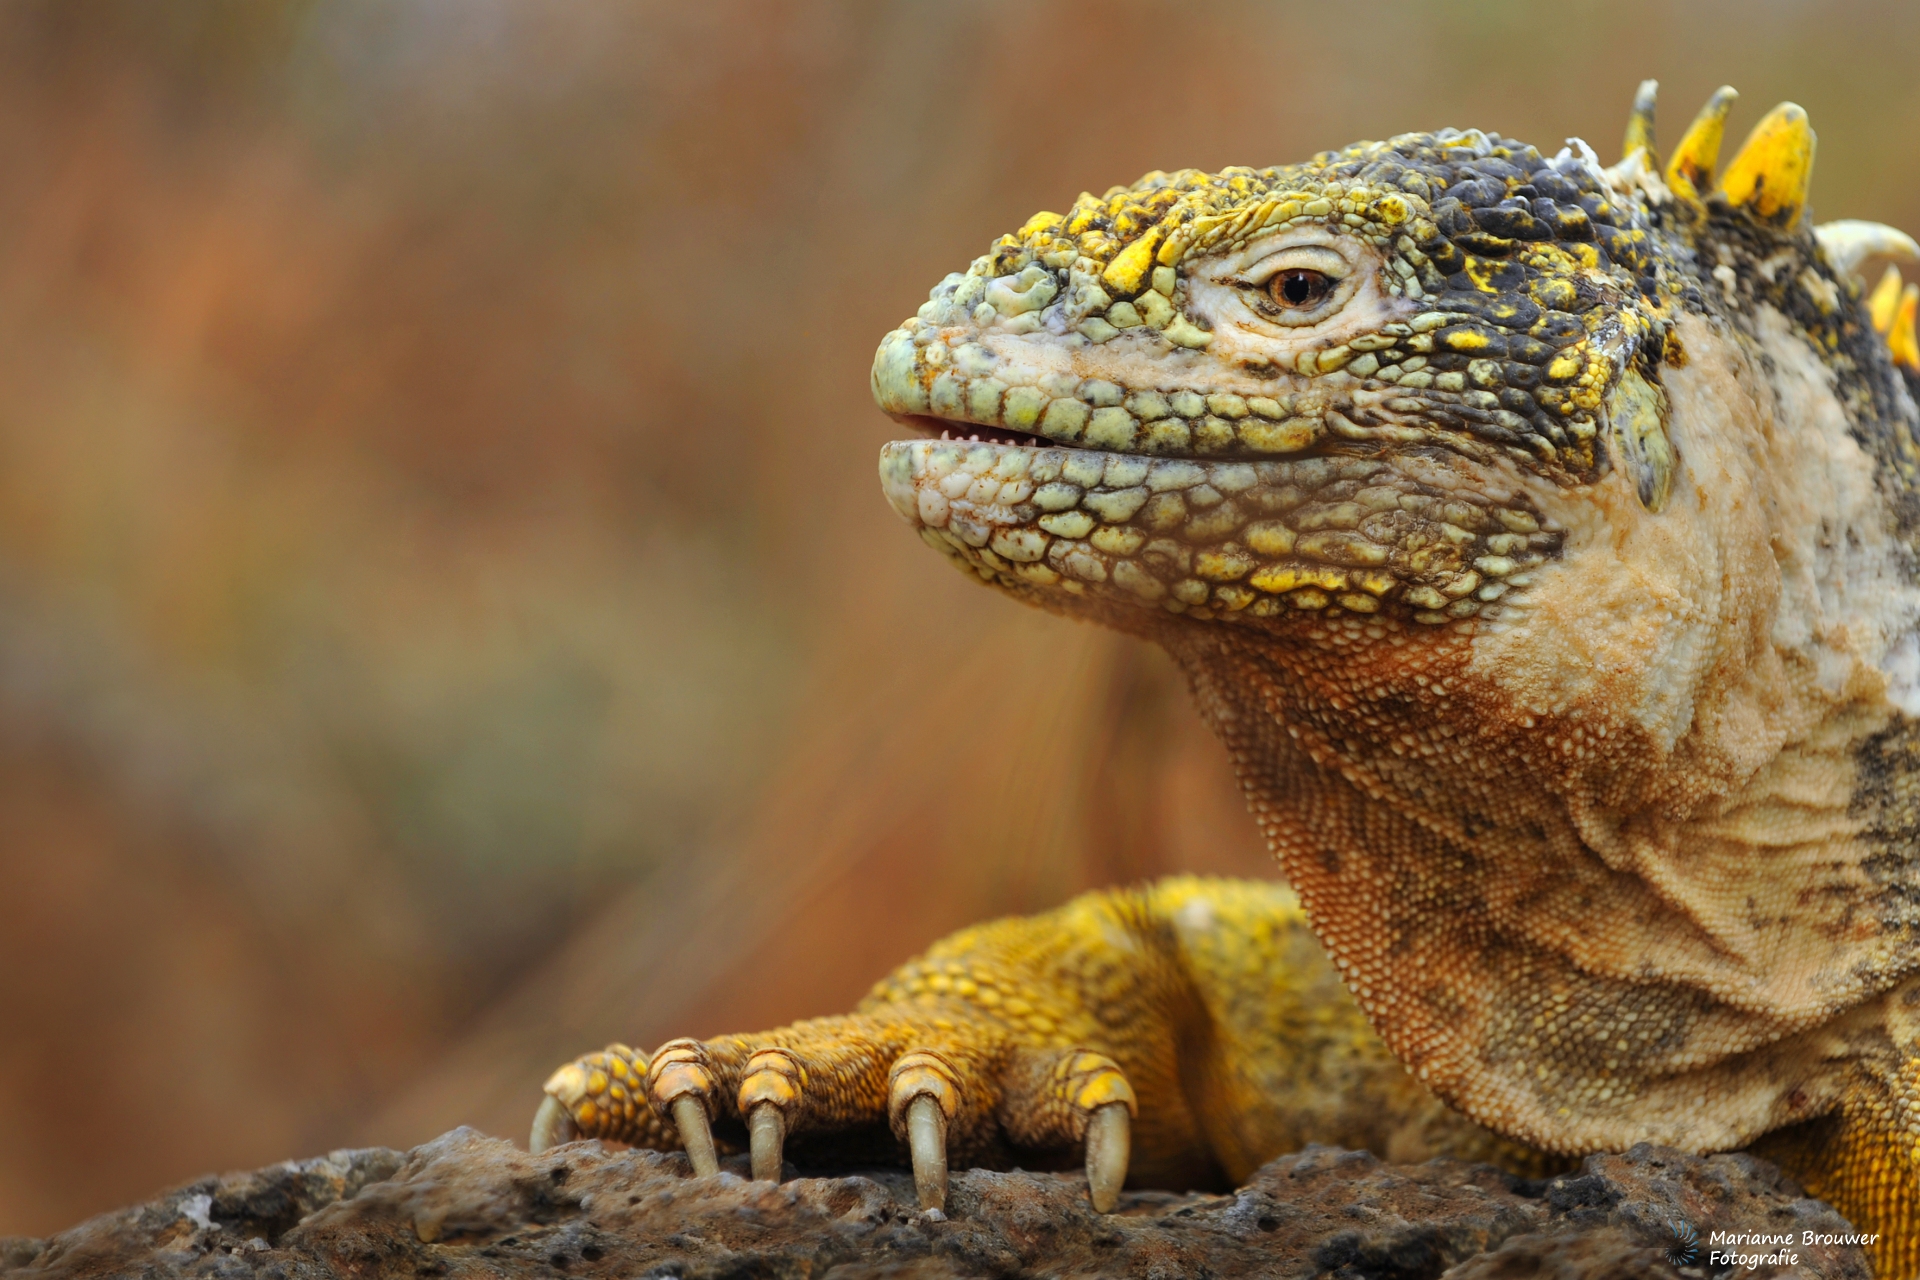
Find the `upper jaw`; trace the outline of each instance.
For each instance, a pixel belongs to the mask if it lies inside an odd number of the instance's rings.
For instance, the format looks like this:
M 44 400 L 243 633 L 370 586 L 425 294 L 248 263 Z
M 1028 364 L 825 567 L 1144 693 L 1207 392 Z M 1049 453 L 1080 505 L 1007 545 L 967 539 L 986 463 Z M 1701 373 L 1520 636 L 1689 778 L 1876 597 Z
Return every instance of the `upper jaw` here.
M 935 328 L 911 321 L 885 338 L 876 356 L 871 383 L 880 408 L 919 431 L 932 421 L 962 434 L 975 427 L 999 428 L 1050 445 L 1161 457 L 1258 459 L 1307 454 L 1334 439 L 1371 440 L 1391 400 L 1406 398 L 1394 388 L 1367 387 L 1342 367 L 1366 355 L 1370 372 L 1380 361 L 1363 350 L 1415 335 L 1407 324 L 1393 325 L 1376 341 L 1308 350 L 1289 368 L 1249 361 L 1230 366 L 1208 357 L 1154 348 L 1151 338 L 1123 335 L 1109 342 L 1096 362 L 1058 344 L 1021 335 Z M 1412 355 L 1410 375 L 1426 362 Z
M 1361 331 L 1333 333 L 1290 345 L 1237 343 L 1231 326 L 1216 319 L 1219 352 L 1181 349 L 1145 327 L 1092 345 L 1073 333 L 1017 332 L 1002 325 L 937 324 L 915 317 L 886 336 L 876 354 L 870 383 L 879 408 L 922 431 L 928 419 L 966 435 L 975 427 L 999 428 L 1048 445 L 1160 457 L 1255 460 L 1307 456 L 1330 450 L 1441 447 L 1488 464 L 1501 457 L 1565 484 L 1594 479 L 1597 453 L 1591 427 L 1571 419 L 1551 443 L 1528 418 L 1505 405 L 1504 391 L 1473 380 L 1471 362 L 1447 346 L 1475 322 L 1463 314 L 1429 311 L 1381 316 Z M 1593 344 L 1616 382 L 1624 357 Z
M 1210 327 L 1184 339 L 1170 322 L 1096 331 L 1096 343 L 1059 307 L 978 321 L 929 308 L 882 339 L 872 369 L 872 389 L 879 406 L 900 421 L 927 420 L 1002 428 L 1064 446 L 1173 457 L 1273 457 L 1310 451 L 1326 437 L 1328 411 L 1351 408 L 1346 393 L 1364 384 L 1345 369 L 1356 361 L 1365 375 L 1384 367 L 1379 352 L 1389 351 L 1397 372 L 1416 376 L 1424 363 L 1408 300 L 1385 296 L 1369 273 L 1331 323 L 1296 332 L 1263 332 L 1230 280 L 1237 262 L 1229 260 L 1180 286 L 1181 303 Z M 1432 375 L 1412 378 L 1411 391 L 1433 385 Z M 1404 338 L 1414 349 L 1393 350 Z

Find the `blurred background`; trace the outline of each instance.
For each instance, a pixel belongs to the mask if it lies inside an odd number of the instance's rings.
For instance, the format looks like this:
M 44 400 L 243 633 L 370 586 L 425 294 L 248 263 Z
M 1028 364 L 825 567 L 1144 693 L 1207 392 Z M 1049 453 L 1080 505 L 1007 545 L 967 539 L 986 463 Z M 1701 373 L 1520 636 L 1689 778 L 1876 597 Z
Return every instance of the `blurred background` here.
M 889 431 L 865 389 L 876 340 L 1004 229 L 1152 168 L 1275 163 L 1403 129 L 1482 126 L 1553 148 L 1579 134 L 1612 159 L 1637 80 L 1659 76 L 1667 143 L 1718 83 L 1740 87 L 1732 137 L 1782 97 L 1807 105 L 1820 135 L 1815 212 L 1920 227 L 1920 9 L 1908 3 L 1520 3 L 846 3 L 440 0 L 0 1 L 0 1234 L 43 1234 L 193 1175 L 361 1144 L 410 1145 L 461 1122 L 521 1140 L 549 1068 L 599 1044 L 747 1030 L 846 1008 L 890 966 L 971 919 L 1050 906 L 1081 889 L 1176 870 L 1270 873 L 1224 762 L 1157 653 L 1014 605 L 951 572 L 899 524 L 878 494 L 873 458 Z

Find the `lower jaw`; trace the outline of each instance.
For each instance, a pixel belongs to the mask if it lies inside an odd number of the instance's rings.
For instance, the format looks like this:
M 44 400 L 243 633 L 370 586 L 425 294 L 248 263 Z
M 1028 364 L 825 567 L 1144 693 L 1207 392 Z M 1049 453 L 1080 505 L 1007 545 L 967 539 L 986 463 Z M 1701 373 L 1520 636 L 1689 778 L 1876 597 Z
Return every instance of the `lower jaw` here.
M 931 545 L 979 576 L 1010 589 L 1225 620 L 1274 620 L 1303 614 L 1403 621 L 1427 627 L 1491 620 L 1509 608 L 1529 569 L 1551 557 L 1559 540 L 1511 496 L 1473 493 L 1464 464 L 1340 454 L 1265 461 L 1206 461 L 1062 448 L 1012 430 L 922 422 L 943 425 L 948 438 L 900 441 L 884 446 L 879 470 L 890 502 Z

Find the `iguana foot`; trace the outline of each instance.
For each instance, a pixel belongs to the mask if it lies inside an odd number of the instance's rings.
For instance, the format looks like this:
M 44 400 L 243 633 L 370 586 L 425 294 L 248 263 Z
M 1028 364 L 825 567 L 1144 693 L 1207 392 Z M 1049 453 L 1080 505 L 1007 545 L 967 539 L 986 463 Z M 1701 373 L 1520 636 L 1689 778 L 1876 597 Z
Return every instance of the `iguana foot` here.
M 1111 1058 L 1085 1047 L 1052 1048 L 1022 1042 L 1004 1029 L 977 1024 L 961 1029 L 951 1018 L 853 1016 L 809 1021 L 758 1037 L 669 1041 L 650 1057 L 618 1044 L 562 1067 L 549 1078 L 528 1145 L 536 1152 L 581 1137 L 607 1137 L 652 1147 L 684 1147 L 698 1176 L 716 1173 L 721 1145 L 736 1151 L 744 1135 L 755 1179 L 779 1180 L 788 1139 L 825 1138 L 828 1146 L 872 1153 L 873 1139 L 885 1132 L 907 1149 L 922 1208 L 944 1208 L 949 1153 L 996 1162 L 1014 1152 L 1053 1152 L 1083 1144 L 1092 1203 L 1102 1212 L 1112 1208 L 1127 1174 L 1135 1097 L 1123 1071 Z
M 790 1146 L 812 1163 L 910 1162 L 924 1206 L 942 1205 L 948 1164 L 1045 1167 L 1081 1149 L 1095 1206 L 1110 1209 L 1124 1183 L 1177 1189 L 1226 1188 L 1275 1156 L 1313 1141 L 1367 1148 L 1395 1160 L 1418 1161 L 1443 1153 L 1495 1161 L 1531 1175 L 1542 1171 L 1539 1154 L 1504 1142 L 1441 1106 L 1387 1052 L 1346 993 L 1289 890 L 1274 884 L 1177 878 L 1138 888 L 1088 894 L 1044 915 L 993 922 L 952 935 L 884 979 L 851 1015 L 812 1020 L 760 1035 L 669 1041 L 650 1056 L 618 1044 L 562 1067 L 550 1078 L 530 1141 L 535 1151 L 577 1137 L 605 1137 L 663 1150 L 686 1149 L 697 1173 L 715 1172 L 720 1155 L 748 1149 L 755 1178 L 775 1179 Z

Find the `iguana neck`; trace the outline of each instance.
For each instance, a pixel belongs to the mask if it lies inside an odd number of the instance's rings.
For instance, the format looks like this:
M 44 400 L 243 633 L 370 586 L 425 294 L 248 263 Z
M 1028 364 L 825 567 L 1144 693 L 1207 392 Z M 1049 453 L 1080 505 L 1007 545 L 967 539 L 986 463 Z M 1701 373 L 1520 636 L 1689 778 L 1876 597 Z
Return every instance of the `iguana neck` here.
M 1799 427 L 1768 434 L 1774 459 L 1738 457 L 1728 419 L 1776 414 L 1785 399 L 1815 397 L 1805 343 L 1781 327 L 1750 341 L 1690 319 L 1680 328 L 1694 361 L 1666 377 L 1692 481 L 1661 522 L 1609 522 L 1605 493 L 1573 506 L 1542 485 L 1532 497 L 1568 534 L 1565 562 L 1538 572 L 1521 635 L 1482 623 L 1413 644 L 1390 620 L 1301 618 L 1285 632 L 1165 626 L 1154 634 L 1186 667 L 1205 713 L 1232 750 L 1255 812 L 1321 936 L 1381 1035 L 1430 1086 L 1484 1123 L 1568 1149 L 1654 1135 L 1687 1146 L 1731 1145 L 1821 1102 L 1831 1083 L 1775 1068 L 1783 1037 L 1828 1033 L 1902 979 L 1913 965 L 1910 913 L 1885 872 L 1905 810 L 1883 781 L 1911 733 L 1885 655 L 1889 610 L 1911 609 L 1869 461 L 1846 437 L 1844 416 L 1793 405 Z M 1688 1104 L 1704 1071 L 1740 1102 L 1706 1117 Z M 1827 536 L 1797 536 L 1809 505 L 1829 514 Z

